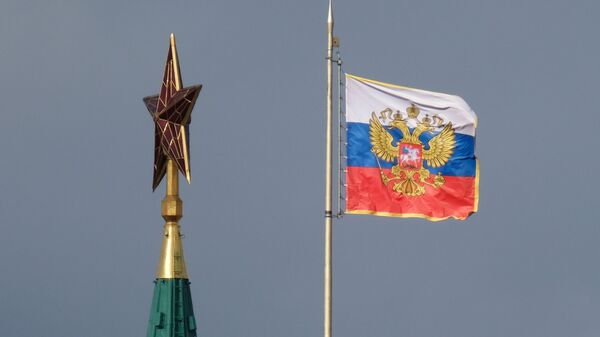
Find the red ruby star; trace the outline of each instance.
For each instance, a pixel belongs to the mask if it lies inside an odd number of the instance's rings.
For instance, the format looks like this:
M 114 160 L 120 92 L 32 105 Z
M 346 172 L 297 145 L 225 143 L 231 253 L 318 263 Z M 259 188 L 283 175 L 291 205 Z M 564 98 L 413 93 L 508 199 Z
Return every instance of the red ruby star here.
M 171 159 L 176 163 L 179 170 L 186 178 L 189 184 L 191 178 L 189 160 L 189 124 L 191 120 L 191 113 L 202 86 L 198 85 L 182 88 L 174 36 L 171 34 L 171 42 L 168 53 L 160 95 L 148 96 L 143 99 L 155 123 L 155 151 L 154 160 L 153 191 L 159 185 L 166 172 L 167 159 Z

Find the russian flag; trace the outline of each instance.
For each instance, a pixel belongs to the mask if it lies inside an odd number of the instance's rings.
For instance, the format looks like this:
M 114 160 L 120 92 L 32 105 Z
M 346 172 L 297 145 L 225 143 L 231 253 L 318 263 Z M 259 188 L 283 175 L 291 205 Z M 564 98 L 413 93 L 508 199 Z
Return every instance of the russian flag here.
M 475 156 L 475 131 L 477 123 L 476 115 L 465 101 L 457 96 L 394 85 L 346 74 L 346 111 L 347 133 L 346 213 L 404 217 L 419 217 L 434 221 L 451 218 L 465 219 L 478 209 L 479 172 L 478 162 Z

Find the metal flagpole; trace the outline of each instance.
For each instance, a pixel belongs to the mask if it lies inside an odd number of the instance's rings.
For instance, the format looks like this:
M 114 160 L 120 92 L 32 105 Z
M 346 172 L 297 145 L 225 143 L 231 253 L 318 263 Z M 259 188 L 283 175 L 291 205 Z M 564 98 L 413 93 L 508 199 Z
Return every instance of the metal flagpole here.
M 327 23 L 328 44 L 327 49 L 327 100 L 326 123 L 326 164 L 325 187 L 325 238 L 324 289 L 324 337 L 331 337 L 332 333 L 332 326 L 331 322 L 332 316 L 332 62 L 333 40 L 333 26 L 332 5 L 331 0 L 329 0 Z
M 338 93 L 337 102 L 338 143 L 337 155 L 338 163 L 337 192 L 338 196 L 337 201 L 337 213 L 335 217 L 339 219 L 343 216 L 342 206 L 342 202 L 344 199 L 342 192 L 342 178 L 345 172 L 343 168 L 342 147 L 346 145 L 343 136 L 345 129 L 342 123 L 342 94 L 341 92 L 343 83 L 342 82 L 342 60 L 340 54 L 340 45 L 339 38 L 334 36 L 333 43 L 333 47 L 336 48 L 336 59 L 334 60 L 337 65 L 337 95 Z

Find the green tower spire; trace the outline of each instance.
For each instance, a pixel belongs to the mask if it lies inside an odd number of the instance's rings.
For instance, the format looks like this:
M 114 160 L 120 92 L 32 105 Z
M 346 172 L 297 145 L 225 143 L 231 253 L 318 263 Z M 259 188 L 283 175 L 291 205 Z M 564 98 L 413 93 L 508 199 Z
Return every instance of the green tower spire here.
M 186 279 L 156 279 L 155 284 L 154 293 L 147 333 L 147 337 L 196 337 L 196 323 L 194 315 L 190 290 L 190 282 Z
M 179 222 L 183 214 L 183 204 L 179 196 L 178 169 L 190 182 L 188 128 L 192 109 L 202 86 L 182 87 L 174 35 L 171 34 L 169 50 L 160 94 L 143 99 L 155 123 L 155 150 L 153 190 L 159 185 L 162 179 L 166 174 L 166 195 L 162 202 L 162 216 L 165 220 L 162 246 L 155 283 L 153 298 L 147 330 L 147 337 L 196 337 L 196 323 L 194 315 L 188 275 L 184 257 Z

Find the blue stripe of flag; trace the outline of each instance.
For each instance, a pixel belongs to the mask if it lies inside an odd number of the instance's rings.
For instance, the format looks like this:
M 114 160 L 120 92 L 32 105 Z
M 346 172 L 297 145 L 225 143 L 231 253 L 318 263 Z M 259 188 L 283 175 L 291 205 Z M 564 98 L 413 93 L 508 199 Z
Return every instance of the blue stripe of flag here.
M 433 175 L 439 172 L 443 175 L 454 176 L 475 176 L 476 170 L 476 161 L 474 153 L 475 139 L 473 136 L 457 133 L 455 133 L 456 145 L 453 154 L 448 162 L 444 166 L 437 168 L 430 168 L 424 160 L 423 164 Z M 369 125 L 364 123 L 356 123 L 352 122 L 347 124 L 347 138 L 348 142 L 347 151 L 347 165 L 350 167 L 378 167 L 376 157 L 371 151 L 372 148 L 369 135 Z M 427 142 L 437 134 L 428 132 L 420 135 L 420 140 L 424 145 L 424 149 L 428 149 Z M 397 163 L 383 161 L 379 158 L 379 162 L 382 168 L 390 168 Z M 396 129 L 388 130 L 394 137 L 397 142 L 401 137 L 401 132 Z

